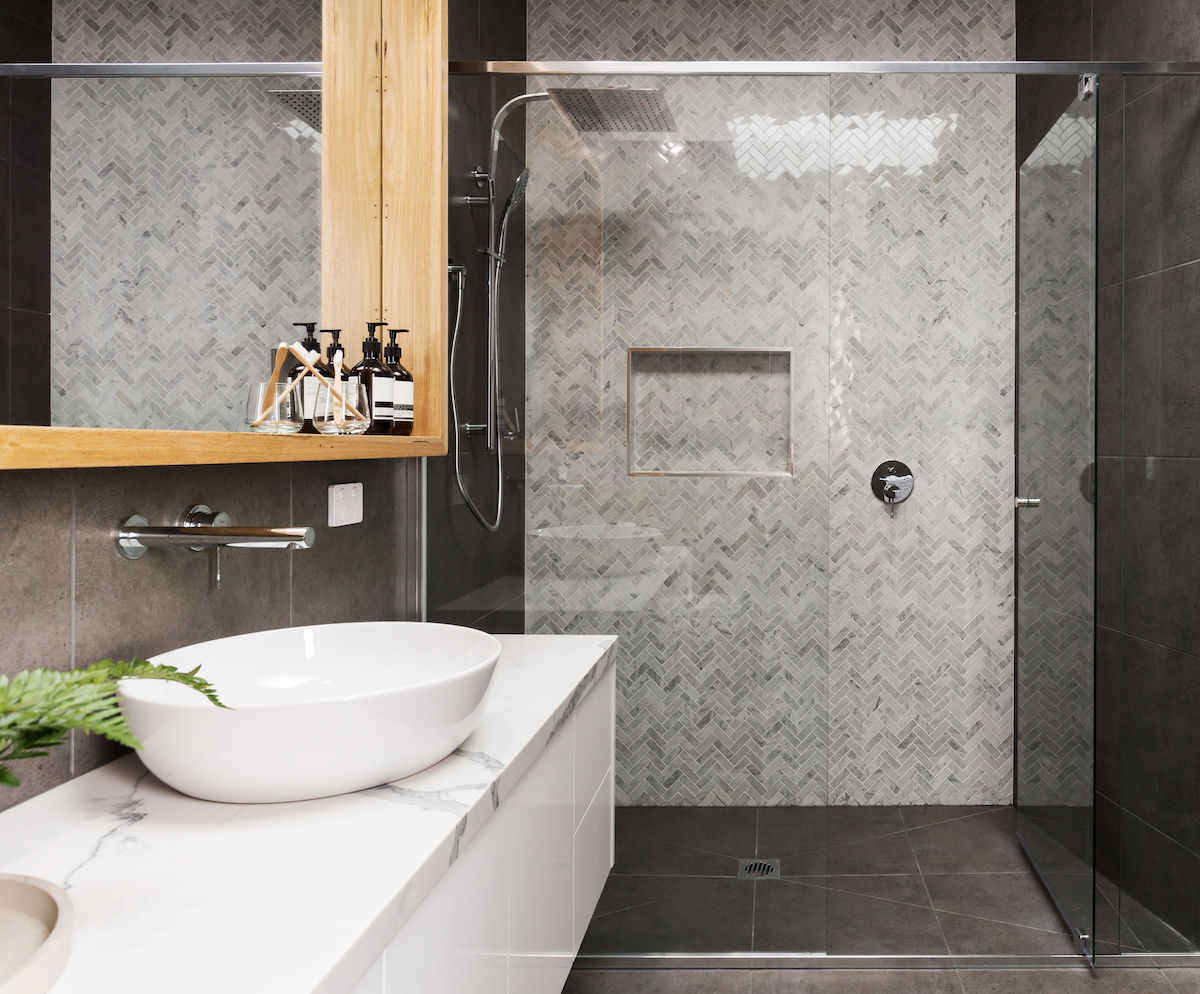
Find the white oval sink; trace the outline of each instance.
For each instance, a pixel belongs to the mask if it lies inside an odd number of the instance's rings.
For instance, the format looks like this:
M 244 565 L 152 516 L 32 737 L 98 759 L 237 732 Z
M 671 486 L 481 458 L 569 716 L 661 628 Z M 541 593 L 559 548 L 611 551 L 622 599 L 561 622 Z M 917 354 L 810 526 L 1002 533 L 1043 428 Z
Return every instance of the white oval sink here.
M 501 646 L 493 636 L 472 629 L 431 623 L 383 622 L 312 626 L 248 634 L 192 645 L 155 656 L 152 661 L 185 670 L 198 666 L 231 711 L 215 707 L 197 692 L 179 684 L 153 680 L 123 680 L 119 689 L 123 710 L 143 748 L 137 753 L 149 770 L 172 787 L 200 799 L 233 802 L 271 802 L 301 800 L 355 791 L 399 779 L 442 760 L 467 738 L 481 715 Z

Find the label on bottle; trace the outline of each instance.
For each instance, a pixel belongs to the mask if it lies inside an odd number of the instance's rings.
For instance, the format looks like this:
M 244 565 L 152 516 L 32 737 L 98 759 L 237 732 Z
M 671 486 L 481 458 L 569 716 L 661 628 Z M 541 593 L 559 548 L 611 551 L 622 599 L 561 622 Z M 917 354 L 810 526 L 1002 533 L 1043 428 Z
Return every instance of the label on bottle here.
M 393 421 L 393 385 L 394 381 L 392 377 L 378 374 L 371 379 L 372 395 L 372 420 L 377 421 Z
M 399 422 L 412 422 L 414 418 L 414 383 L 410 381 L 394 380 L 393 407 L 393 418 Z
M 309 374 L 304 379 L 300 387 L 303 397 L 303 416 L 306 421 L 312 421 L 315 412 L 319 383 L 313 375 Z

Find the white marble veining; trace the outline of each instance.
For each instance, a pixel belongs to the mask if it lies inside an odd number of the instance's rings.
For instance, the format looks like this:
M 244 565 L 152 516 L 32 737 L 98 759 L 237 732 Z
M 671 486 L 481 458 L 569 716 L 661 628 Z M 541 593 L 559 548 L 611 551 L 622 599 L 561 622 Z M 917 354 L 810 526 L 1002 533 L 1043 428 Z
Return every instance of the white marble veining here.
M 121 992 L 328 992 L 349 990 L 511 791 L 614 658 L 612 636 L 500 636 L 503 648 L 488 706 L 476 730 L 457 752 L 428 770 L 385 786 L 341 796 L 294 803 L 247 805 L 206 802 L 183 796 L 155 780 L 133 756 L 118 761 L 0 814 L 0 871 L 30 874 L 62 885 L 70 893 L 77 915 L 71 960 L 54 994 Z

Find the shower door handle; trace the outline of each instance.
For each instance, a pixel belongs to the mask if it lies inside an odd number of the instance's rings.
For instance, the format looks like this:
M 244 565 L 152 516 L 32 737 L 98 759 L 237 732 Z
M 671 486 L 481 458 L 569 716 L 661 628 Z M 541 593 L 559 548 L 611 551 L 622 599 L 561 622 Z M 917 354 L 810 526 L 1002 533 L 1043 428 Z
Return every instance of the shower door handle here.
M 1015 505 L 1018 509 L 1023 508 L 1033 508 L 1040 507 L 1041 503 L 1041 498 L 1029 498 L 1017 497 L 1015 500 Z

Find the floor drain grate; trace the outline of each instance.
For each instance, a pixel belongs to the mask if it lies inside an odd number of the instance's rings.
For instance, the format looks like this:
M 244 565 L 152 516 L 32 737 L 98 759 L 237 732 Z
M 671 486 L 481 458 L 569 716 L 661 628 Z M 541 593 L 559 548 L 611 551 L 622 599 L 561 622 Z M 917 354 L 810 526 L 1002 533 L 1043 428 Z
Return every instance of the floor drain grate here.
M 738 872 L 738 879 L 761 879 L 780 878 L 780 863 L 778 859 L 765 859 L 754 858 L 750 859 L 739 859 Z

